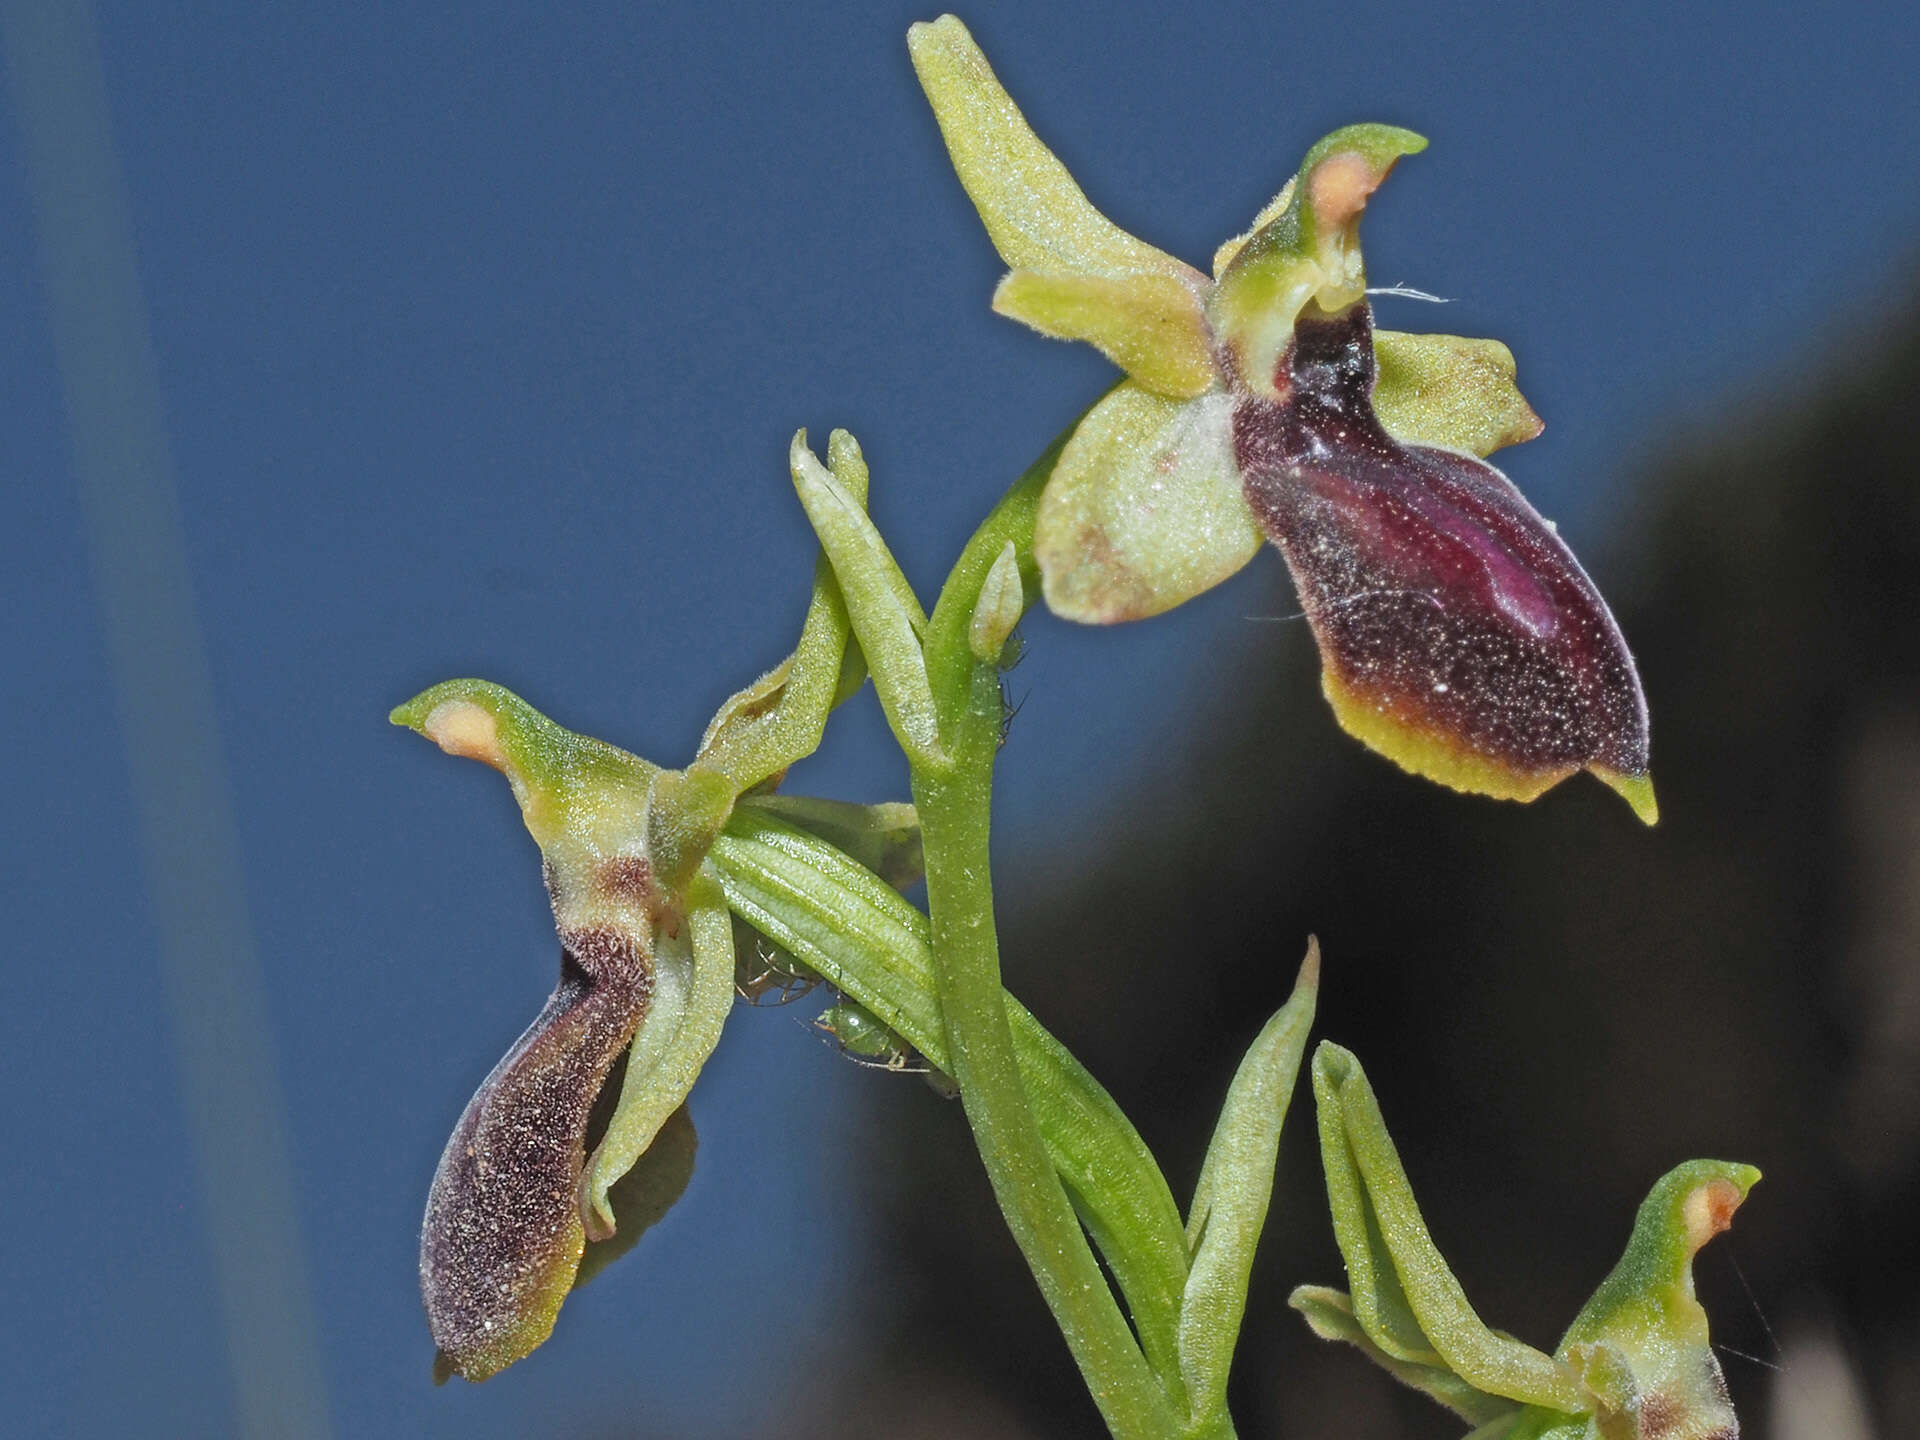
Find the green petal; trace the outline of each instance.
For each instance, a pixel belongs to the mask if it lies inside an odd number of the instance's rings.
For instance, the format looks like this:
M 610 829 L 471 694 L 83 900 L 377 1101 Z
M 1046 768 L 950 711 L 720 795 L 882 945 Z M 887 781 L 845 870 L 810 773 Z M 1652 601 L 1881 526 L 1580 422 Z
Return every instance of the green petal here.
M 1459 450 L 1483 457 L 1500 448 L 1535 438 L 1545 427 L 1516 387 L 1516 365 L 1511 351 L 1498 341 L 1442 335 L 1420 335 L 1378 330 L 1373 333 L 1378 372 L 1373 398 L 1376 415 L 1391 435 L 1402 443 Z
M 1191 283 L 1162 274 L 1131 274 L 1117 277 L 1017 269 L 1004 278 L 994 294 L 993 309 L 1055 338 L 1089 341 L 1146 390 L 1181 399 L 1200 395 L 1217 381 L 1211 336 L 1201 301 Z
M 1064 618 L 1100 624 L 1143 618 L 1172 608 L 1234 574 L 1256 554 L 1263 537 L 1247 505 L 1232 450 L 1232 398 L 1222 392 L 1174 402 L 1125 381 L 1088 413 L 1065 448 L 1041 499 L 1035 522 L 1034 549 L 1048 605 Z
M 910 27 L 908 41 L 914 66 L 940 126 L 958 176 L 975 205 L 997 250 L 1010 267 L 1056 273 L 1073 272 L 1110 277 L 1156 273 L 1199 284 L 1205 280 L 1194 268 L 1121 230 L 1090 204 L 1063 164 L 1033 132 L 998 80 L 965 26 L 953 15 Z

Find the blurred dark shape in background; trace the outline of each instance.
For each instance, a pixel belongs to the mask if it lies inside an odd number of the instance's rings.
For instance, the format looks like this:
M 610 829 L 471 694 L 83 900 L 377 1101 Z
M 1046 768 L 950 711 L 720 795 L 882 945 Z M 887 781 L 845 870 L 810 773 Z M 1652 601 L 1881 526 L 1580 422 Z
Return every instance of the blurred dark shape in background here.
M 1767 1435 L 1775 1332 L 1810 1325 L 1852 1355 L 1883 1434 L 1920 1405 L 1920 580 L 1920 306 L 1800 369 L 1819 378 L 1724 418 L 1713 438 L 1648 477 L 1644 530 L 1595 568 L 1640 658 L 1651 704 L 1662 824 L 1647 833 L 1616 798 L 1582 776 L 1528 809 L 1456 796 L 1405 776 L 1333 732 L 1305 625 L 1264 625 L 1219 662 L 1215 713 L 1193 717 L 1194 756 L 1170 756 L 1164 792 L 1119 797 L 1071 871 L 1048 872 L 1007 845 L 1001 875 L 1018 892 L 1043 874 L 1068 900 L 1008 907 L 1007 981 L 1115 1093 L 1162 1159 L 1183 1205 L 1238 1052 L 1283 998 L 1309 932 L 1320 935 L 1327 965 L 1318 1033 L 1354 1048 L 1368 1065 L 1436 1237 L 1487 1322 L 1549 1347 L 1618 1255 L 1643 1192 L 1671 1164 L 1699 1154 L 1753 1162 L 1767 1176 L 1732 1231 L 1699 1257 L 1697 1281 L 1750 1435 Z M 873 1086 L 874 1200 L 888 1218 L 870 1282 L 881 1352 L 834 1367 L 850 1384 L 807 1405 L 801 1433 L 850 1437 L 1097 1436 L 1104 1433 L 993 1208 L 959 1114 L 916 1086 Z M 1318 1345 L 1283 1302 L 1297 1282 L 1340 1283 L 1305 1092 L 1292 1118 L 1237 1365 L 1236 1413 L 1245 1436 L 1457 1436 L 1460 1425 L 1344 1348 Z

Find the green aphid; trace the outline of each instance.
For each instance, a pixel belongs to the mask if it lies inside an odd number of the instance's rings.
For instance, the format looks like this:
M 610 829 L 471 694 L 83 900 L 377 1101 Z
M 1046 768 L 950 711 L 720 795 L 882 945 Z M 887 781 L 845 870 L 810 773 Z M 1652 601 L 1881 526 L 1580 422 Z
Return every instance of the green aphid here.
M 899 1072 L 923 1070 L 925 1064 L 910 1045 L 870 1011 L 853 1001 L 843 998 L 819 1014 L 813 1024 L 836 1042 L 843 1053 L 860 1063 Z

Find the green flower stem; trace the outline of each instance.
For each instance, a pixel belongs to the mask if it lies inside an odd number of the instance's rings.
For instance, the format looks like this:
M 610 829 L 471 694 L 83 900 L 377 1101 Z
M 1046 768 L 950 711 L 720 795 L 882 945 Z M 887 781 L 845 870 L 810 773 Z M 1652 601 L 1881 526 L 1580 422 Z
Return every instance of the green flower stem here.
M 980 1154 L 1004 1215 L 1115 1439 L 1177 1435 L 1180 1427 L 1168 1395 L 1150 1369 L 1101 1271 L 1053 1166 L 1019 1072 L 1001 979 L 994 926 L 988 849 L 992 759 L 1000 735 L 1001 701 L 997 670 L 979 665 L 965 712 L 945 716 L 952 763 L 932 773 L 924 765 L 913 768 L 913 792 L 921 820 L 926 862 L 933 961 L 952 1069 Z
M 1001 740 L 1002 698 L 997 666 L 977 660 L 968 641 L 981 587 L 1011 541 L 1028 603 L 1038 594 L 1038 572 L 1032 557 L 1033 520 L 1041 491 L 1071 428 L 1014 484 L 965 547 L 940 596 L 925 635 L 926 670 L 940 725 L 943 756 L 917 758 L 910 768 L 926 863 L 933 962 L 954 1079 L 1002 1212 L 1115 1440 L 1180 1435 L 1185 1415 L 1184 1389 L 1175 1376 L 1155 1376 L 1114 1297 L 1055 1169 L 1021 1077 L 1001 978 L 994 921 L 989 842 L 993 763 Z
M 871 1012 L 944 1074 L 953 1069 L 935 986 L 927 917 L 880 878 L 830 843 L 787 822 L 779 799 L 748 799 L 739 805 L 710 856 L 734 912 Z M 1053 1166 L 1124 1295 L 1149 1364 L 1161 1376 L 1179 1375 L 1177 1325 L 1189 1268 L 1178 1207 L 1144 1142 L 1111 1097 L 1073 1056 L 1009 994 L 1005 1003 L 1019 1070 Z

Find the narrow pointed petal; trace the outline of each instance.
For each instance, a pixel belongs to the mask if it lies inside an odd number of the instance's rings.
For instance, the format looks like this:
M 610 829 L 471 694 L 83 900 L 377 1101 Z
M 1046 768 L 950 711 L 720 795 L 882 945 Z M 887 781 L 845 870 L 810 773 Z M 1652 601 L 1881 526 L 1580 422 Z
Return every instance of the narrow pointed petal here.
M 1375 330 L 1374 343 L 1378 378 L 1373 397 L 1374 410 L 1385 430 L 1402 444 L 1462 450 L 1483 457 L 1498 449 L 1536 438 L 1545 426 L 1517 389 L 1515 361 L 1509 348 L 1495 340 Z
M 1234 416 L 1235 447 L 1249 502 L 1285 556 L 1322 655 L 1324 688 L 1342 727 L 1401 766 L 1457 789 L 1524 801 L 1585 767 L 1627 796 L 1644 819 L 1651 819 L 1646 707 L 1631 656 L 1603 600 L 1567 547 L 1499 471 L 1463 453 L 1399 443 L 1382 428 L 1371 407 L 1375 355 L 1368 309 L 1360 303 L 1335 316 L 1303 316 L 1282 373 L 1283 402 L 1243 397 Z
M 1212 387 L 1218 379 L 1210 332 L 1201 303 L 1192 285 L 1163 274 L 1135 274 L 1118 277 L 1017 269 L 1004 278 L 993 295 L 995 312 L 1020 320 L 1049 337 L 1090 342 L 1146 390 L 1176 398 L 1195 397 Z
M 1089 202 L 1066 168 L 1031 129 L 962 22 L 950 14 L 909 28 L 908 42 L 915 69 L 937 119 L 957 173 L 998 251 L 1010 268 L 1114 277 L 1132 274 L 1161 274 L 1198 285 L 1206 281 L 1197 270 L 1117 227 Z
M 1033 547 L 1047 603 L 1057 615 L 1087 623 L 1103 624 L 1152 616 L 1179 604 L 1237 572 L 1259 549 L 1262 534 L 1242 492 L 1233 454 L 1233 398 L 1222 392 L 1183 402 L 1169 401 L 1125 381 L 1087 414 L 1063 452 L 1039 504 Z
M 645 1013 L 652 978 L 646 957 L 632 937 L 611 929 L 563 933 L 561 980 L 536 1020 L 488 1075 L 462 1115 L 444 1151 L 431 1189 L 422 1234 L 420 1272 L 429 1325 L 445 1366 L 468 1380 L 483 1380 L 529 1353 L 547 1338 L 574 1278 L 585 1242 L 577 1204 L 588 1115 L 612 1065 Z

